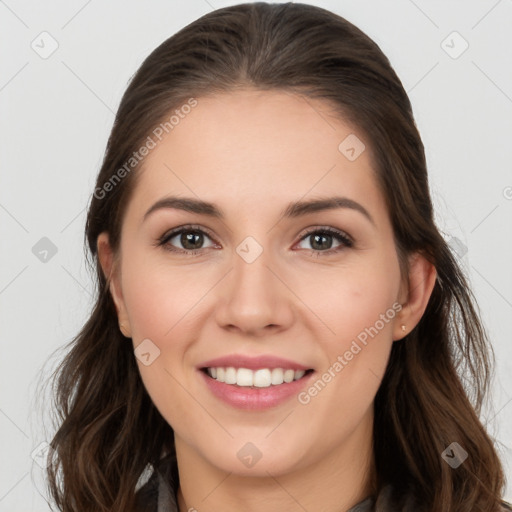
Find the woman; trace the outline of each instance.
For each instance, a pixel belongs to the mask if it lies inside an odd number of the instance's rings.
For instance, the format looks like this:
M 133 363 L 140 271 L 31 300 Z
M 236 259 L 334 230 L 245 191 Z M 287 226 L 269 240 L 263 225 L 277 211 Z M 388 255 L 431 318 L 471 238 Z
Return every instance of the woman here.
M 122 98 L 88 213 L 86 236 L 97 270 L 98 297 L 93 311 L 60 368 L 56 391 L 62 422 L 50 446 L 49 487 L 57 506 L 64 511 L 308 510 L 343 511 L 510 511 L 501 500 L 505 479 L 497 453 L 478 416 L 488 388 L 492 352 L 462 271 L 434 223 L 423 147 L 404 88 L 377 45 L 356 27 L 333 13 L 307 5 L 254 3 L 220 9 L 200 18 L 164 42 L 144 61 Z M 462 376 L 472 385 L 465 389 Z

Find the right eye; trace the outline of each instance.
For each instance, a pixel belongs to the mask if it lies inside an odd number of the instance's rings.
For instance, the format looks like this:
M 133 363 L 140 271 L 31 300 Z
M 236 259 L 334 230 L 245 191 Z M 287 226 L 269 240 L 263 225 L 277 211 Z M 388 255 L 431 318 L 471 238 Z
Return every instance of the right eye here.
M 159 240 L 158 245 L 163 247 L 166 250 L 186 255 L 196 255 L 204 248 L 203 246 L 205 238 L 211 239 L 208 233 L 202 229 L 196 226 L 182 226 L 182 227 L 175 229 L 170 232 L 166 232 Z M 182 247 L 176 247 L 176 244 L 181 244 Z M 208 247 L 215 247 L 214 243 Z M 174 238 L 177 240 L 173 242 Z

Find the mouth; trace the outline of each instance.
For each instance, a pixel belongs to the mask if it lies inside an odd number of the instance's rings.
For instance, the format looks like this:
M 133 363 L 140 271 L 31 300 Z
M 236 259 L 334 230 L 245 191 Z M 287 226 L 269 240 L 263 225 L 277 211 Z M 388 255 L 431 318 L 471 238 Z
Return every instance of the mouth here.
M 313 369 L 267 368 L 252 369 L 240 367 L 239 368 L 218 366 L 220 367 L 204 367 L 199 369 L 211 379 L 221 383 L 236 387 L 258 389 L 275 387 L 301 380 L 308 376 L 314 371 Z
M 208 391 L 219 400 L 231 407 L 243 410 L 261 411 L 283 405 L 298 395 L 314 378 L 317 372 L 313 369 L 297 361 L 271 354 L 250 355 L 246 354 L 234 353 L 201 362 L 196 368 Z

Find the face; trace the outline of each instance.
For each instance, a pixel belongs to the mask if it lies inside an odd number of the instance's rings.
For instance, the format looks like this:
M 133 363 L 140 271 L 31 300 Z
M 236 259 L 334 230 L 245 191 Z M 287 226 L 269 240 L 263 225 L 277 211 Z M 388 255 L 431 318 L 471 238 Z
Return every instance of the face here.
M 197 104 L 145 158 L 143 168 L 123 221 L 119 260 L 111 288 L 121 321 L 132 337 L 141 377 L 156 407 L 174 430 L 177 449 L 226 472 L 255 475 L 280 474 L 304 468 L 328 457 L 354 454 L 371 434 L 374 398 L 384 373 L 393 341 L 402 337 L 400 270 L 389 217 L 372 168 L 370 148 L 363 135 L 334 115 L 324 102 L 278 92 L 248 90 L 197 99 Z M 195 212 L 169 199 L 173 197 L 211 204 Z M 299 206 L 335 197 L 349 199 L 324 208 Z

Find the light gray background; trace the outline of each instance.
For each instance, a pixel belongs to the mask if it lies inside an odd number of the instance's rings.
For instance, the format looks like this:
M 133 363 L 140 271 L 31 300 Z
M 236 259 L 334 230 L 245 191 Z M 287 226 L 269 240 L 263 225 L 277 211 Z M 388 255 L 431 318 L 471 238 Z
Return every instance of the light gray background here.
M 2 185 L 0 189 L 0 220 L 2 243 L 0 274 L 1 353 L 0 358 L 0 511 L 47 511 L 41 469 L 31 456 L 33 450 L 50 437 L 41 425 L 35 392 L 41 376 L 47 376 L 56 359 L 42 368 L 52 351 L 68 342 L 78 331 L 88 315 L 93 287 L 85 266 L 83 244 L 85 209 L 102 157 L 117 106 L 131 76 L 151 50 L 183 26 L 215 8 L 237 3 L 217 0 L 126 2 L 120 1 L 28 1 L 0 0 L 0 129 Z M 395 0 L 391 1 L 344 0 L 311 2 L 344 16 L 374 39 L 389 58 L 409 94 L 426 149 L 437 222 L 441 230 L 461 251 L 461 262 L 468 275 L 495 348 L 497 363 L 492 407 L 482 416 L 504 459 L 508 476 L 512 475 L 512 345 L 511 341 L 512 315 L 512 67 L 512 0 L 458 1 Z M 44 263 L 31 250 L 42 237 L 50 238 L 58 252 Z M 41 42 L 45 30 L 58 42 L 57 50 L 44 60 L 30 45 L 50 49 L 50 39 Z M 450 56 L 459 52 L 464 41 L 449 35 L 456 30 L 470 46 L 457 59 Z M 511 484 L 505 497 L 512 499 Z

